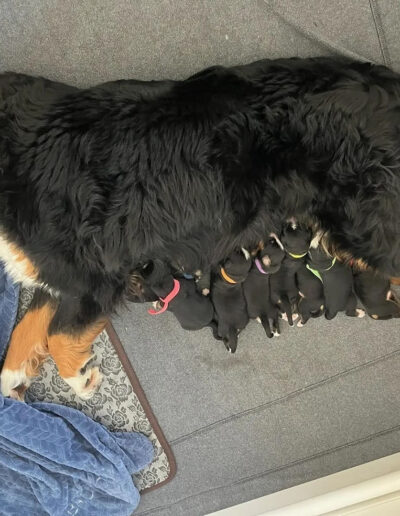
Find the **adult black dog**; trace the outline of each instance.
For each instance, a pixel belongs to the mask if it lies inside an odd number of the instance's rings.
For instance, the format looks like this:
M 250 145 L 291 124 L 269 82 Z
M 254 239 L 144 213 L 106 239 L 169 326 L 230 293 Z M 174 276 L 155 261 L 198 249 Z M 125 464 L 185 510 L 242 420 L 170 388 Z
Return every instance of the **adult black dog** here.
M 263 60 L 246 66 L 210 68 L 183 81 L 142 82 L 134 80 L 110 82 L 84 91 L 51 81 L 12 73 L 0 75 L 0 255 L 15 278 L 41 287 L 31 310 L 14 332 L 2 382 L 5 395 L 29 380 L 46 348 L 54 355 L 61 374 L 78 391 L 91 388 L 91 376 L 81 376 L 81 360 L 88 360 L 90 343 L 103 326 L 105 318 L 124 298 L 132 269 L 150 259 L 177 260 L 190 270 L 202 267 L 201 260 L 217 263 L 237 247 L 253 245 L 272 231 L 279 231 L 280 221 L 292 216 L 312 222 L 327 232 L 336 249 L 389 275 L 400 275 L 400 76 L 384 67 L 335 58 Z

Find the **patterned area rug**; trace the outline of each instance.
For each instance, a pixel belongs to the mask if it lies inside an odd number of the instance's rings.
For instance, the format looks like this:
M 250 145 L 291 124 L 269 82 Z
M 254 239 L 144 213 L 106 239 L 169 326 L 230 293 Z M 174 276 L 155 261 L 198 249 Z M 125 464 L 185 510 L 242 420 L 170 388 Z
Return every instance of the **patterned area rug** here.
M 81 400 L 61 378 L 52 359 L 46 360 L 41 369 L 40 376 L 35 378 L 26 394 L 26 401 L 42 401 L 67 405 L 83 412 L 112 431 L 135 431 L 140 432 L 149 437 L 153 444 L 155 452 L 154 460 L 150 465 L 134 477 L 134 482 L 141 492 L 159 487 L 172 479 L 176 471 L 175 461 L 171 450 L 154 416 L 134 371 L 112 326 L 110 323 L 94 342 L 93 349 L 95 356 L 94 364 L 98 365 L 103 375 L 103 381 L 97 393 L 89 400 Z M 33 291 L 28 289 L 22 289 L 17 320 L 21 318 L 31 302 Z

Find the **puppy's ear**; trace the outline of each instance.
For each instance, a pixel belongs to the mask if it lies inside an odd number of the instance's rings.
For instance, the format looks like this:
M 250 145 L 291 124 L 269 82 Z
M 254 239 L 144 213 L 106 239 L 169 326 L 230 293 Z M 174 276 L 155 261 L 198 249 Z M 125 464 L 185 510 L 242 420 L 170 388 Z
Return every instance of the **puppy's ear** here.
M 244 257 L 245 255 L 246 260 L 248 260 L 252 257 L 251 256 L 248 250 L 242 247 L 241 249 L 243 253 Z

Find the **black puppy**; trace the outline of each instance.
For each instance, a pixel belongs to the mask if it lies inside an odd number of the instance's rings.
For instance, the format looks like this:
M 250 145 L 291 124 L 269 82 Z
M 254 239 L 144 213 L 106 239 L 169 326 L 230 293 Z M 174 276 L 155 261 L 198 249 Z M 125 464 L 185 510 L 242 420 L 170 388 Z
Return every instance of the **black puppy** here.
M 331 320 L 341 311 L 345 311 L 346 315 L 354 317 L 363 317 L 366 313 L 362 310 L 357 308 L 357 300 L 353 290 L 353 275 L 351 269 L 330 256 L 318 245 L 316 248 L 310 247 L 307 258 L 307 265 L 310 270 L 320 277 L 323 284 L 323 288 L 325 301 L 325 315 L 326 319 Z
M 354 283 L 355 291 L 370 317 L 374 319 L 379 319 L 383 320 L 400 317 L 400 301 L 391 289 L 389 280 L 371 271 L 362 271 L 354 274 Z
M 314 318 L 321 316 L 324 312 L 325 306 L 323 286 L 322 281 L 320 276 L 313 273 L 311 270 L 307 269 L 305 263 L 296 273 L 296 281 L 299 292 L 298 310 L 300 317 L 300 319 L 297 325 L 299 327 L 303 326 L 311 317 Z
M 275 274 L 271 276 L 270 284 L 271 290 L 271 301 L 280 308 L 284 318 L 287 318 L 289 325 L 293 326 L 293 314 L 297 309 L 297 305 L 299 297 L 296 281 L 296 273 L 305 265 L 305 259 L 311 240 L 311 231 L 307 228 L 298 224 L 295 219 L 290 219 L 282 232 L 280 239 L 285 249 L 286 254 L 279 271 Z
M 217 317 L 218 333 L 219 337 L 223 340 L 226 347 L 229 352 L 233 353 L 237 350 L 238 333 L 245 328 L 249 320 L 243 289 L 243 283 L 246 279 L 252 264 L 249 252 L 243 248 L 241 251 L 234 252 L 225 260 L 218 273 L 212 285 L 211 292 L 211 296 Z
M 243 289 L 246 302 L 248 315 L 250 319 L 255 319 L 260 320 L 269 339 L 274 335 L 279 335 L 279 308 L 271 302 L 270 295 L 270 276 L 278 271 L 282 263 L 285 254 L 281 243 L 275 237 L 271 237 L 262 250 L 259 251 L 255 258 L 251 269 L 243 285 Z M 272 319 L 273 333 L 271 331 L 269 319 Z
M 198 330 L 208 326 L 213 327 L 214 311 L 213 306 L 209 297 L 202 296 L 197 290 L 194 281 L 183 278 L 178 279 L 174 278 L 168 265 L 164 262 L 156 260 L 148 266 L 144 275 L 146 287 L 152 291 L 160 299 L 155 304 L 154 309 L 149 310 L 150 315 L 156 315 L 168 310 L 174 314 L 183 329 L 188 330 Z

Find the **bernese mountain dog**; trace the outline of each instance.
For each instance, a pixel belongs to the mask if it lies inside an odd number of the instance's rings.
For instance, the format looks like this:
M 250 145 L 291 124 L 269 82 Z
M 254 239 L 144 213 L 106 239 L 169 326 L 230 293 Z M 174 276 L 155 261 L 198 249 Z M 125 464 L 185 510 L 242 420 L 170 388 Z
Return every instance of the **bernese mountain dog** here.
M 380 271 L 385 276 L 400 274 L 400 75 L 382 66 L 336 58 L 262 60 L 245 66 L 209 68 L 183 81 L 155 81 L 121 80 L 82 90 L 50 80 L 14 73 L 0 74 L 0 256 L 14 280 L 37 287 L 32 306 L 14 330 L 2 374 L 2 394 L 20 398 L 47 352 L 54 357 L 61 375 L 82 397 L 90 397 L 99 381 L 99 373 L 90 363 L 91 342 L 102 329 L 108 316 L 129 296 L 131 272 L 154 258 L 195 270 L 215 264 L 240 247 L 250 248 L 272 232 L 280 232 L 282 221 L 293 217 L 324 232 L 327 246 L 343 258 Z

